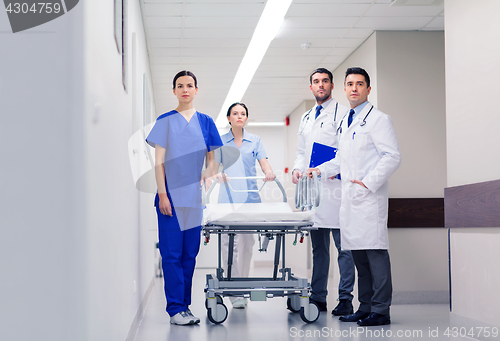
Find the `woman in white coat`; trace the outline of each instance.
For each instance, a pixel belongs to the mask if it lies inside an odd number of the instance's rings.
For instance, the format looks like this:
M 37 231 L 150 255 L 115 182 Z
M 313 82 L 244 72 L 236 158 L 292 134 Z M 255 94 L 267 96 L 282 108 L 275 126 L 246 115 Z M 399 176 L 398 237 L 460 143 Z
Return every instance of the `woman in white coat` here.
M 366 99 L 371 90 L 369 77 L 365 70 L 358 68 L 351 68 L 346 71 L 345 91 L 351 107 L 349 114 L 343 119 L 339 129 L 339 151 L 335 159 L 318 167 L 320 175 L 327 177 L 341 173 L 342 179 L 342 202 L 340 210 L 340 219 L 342 248 L 351 250 L 358 273 L 358 297 L 360 304 L 358 311 L 352 315 L 342 316 L 340 320 L 346 322 L 356 322 L 360 325 L 367 326 L 390 324 L 390 306 L 392 298 L 392 286 L 387 225 L 388 213 L 388 178 L 399 168 L 401 157 L 398 142 L 390 117 L 374 107 Z

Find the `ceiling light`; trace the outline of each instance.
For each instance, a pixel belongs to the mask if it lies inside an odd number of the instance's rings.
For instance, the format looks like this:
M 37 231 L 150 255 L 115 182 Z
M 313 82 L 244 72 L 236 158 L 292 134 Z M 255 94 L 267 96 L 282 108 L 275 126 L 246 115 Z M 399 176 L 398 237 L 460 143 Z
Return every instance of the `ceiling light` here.
M 223 127 L 228 124 L 226 113 L 228 107 L 233 103 L 240 102 L 247 89 L 271 42 L 275 37 L 282 25 L 286 13 L 292 1 L 293 0 L 268 0 L 254 32 L 253 36 L 239 67 L 230 89 L 223 104 L 220 112 L 216 120 L 217 127 Z

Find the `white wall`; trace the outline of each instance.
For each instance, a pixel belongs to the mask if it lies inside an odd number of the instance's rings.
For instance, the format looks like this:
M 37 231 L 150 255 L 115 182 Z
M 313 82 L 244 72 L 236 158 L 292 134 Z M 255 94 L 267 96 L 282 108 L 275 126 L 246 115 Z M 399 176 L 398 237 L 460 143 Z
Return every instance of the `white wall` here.
M 498 133 L 498 113 L 495 107 L 495 97 L 491 95 L 495 90 L 490 90 L 486 84 L 495 84 L 500 77 L 498 62 L 500 58 L 500 23 L 497 18 L 500 8 L 500 2 L 489 0 L 470 1 L 456 0 L 445 2 L 446 62 L 447 120 L 447 143 L 448 187 L 499 179 L 500 167 L 497 156 L 500 139 Z M 484 323 L 499 326 L 500 314 L 497 308 L 500 303 L 500 296 L 498 292 L 500 285 L 500 271 L 496 263 L 499 258 L 500 242 L 498 225 L 490 228 L 469 228 L 451 229 L 450 237 L 452 300 L 452 310 L 455 314 Z M 482 103 L 484 98 L 488 104 Z
M 500 228 L 452 229 L 450 239 L 451 257 L 452 311 L 459 315 L 493 325 L 500 326 L 500 314 L 497 309 L 500 301 L 500 293 L 498 289 L 500 285 L 500 272 L 496 265 L 500 257 Z
M 391 116 L 398 137 L 403 160 L 400 167 L 390 180 L 390 193 L 393 198 L 403 198 L 407 197 L 418 198 L 444 198 L 444 187 L 446 187 L 446 159 L 445 80 L 444 31 L 428 32 L 378 31 L 376 35 L 377 43 L 377 62 L 378 108 Z
M 338 102 L 348 107 L 349 107 L 349 103 L 346 98 L 344 90 L 345 71 L 350 67 L 361 67 L 365 69 L 370 76 L 371 84 L 372 89 L 368 99 L 375 107 L 378 107 L 378 94 L 379 90 L 377 84 L 378 80 L 377 49 L 377 33 L 375 32 L 340 65 L 335 70 L 331 70 L 334 77 L 334 88 L 332 95 Z M 325 67 L 329 68 L 327 64 Z
M 0 260 L 2 272 L 0 284 L 0 328 L 3 340 L 39 340 L 43 341 L 88 340 L 87 289 L 87 277 L 88 271 L 87 250 L 85 183 L 83 130 L 83 105 L 82 94 L 84 90 L 82 25 L 83 21 L 83 8 L 79 5 L 62 17 L 29 31 L 12 34 L 5 11 L 0 11 L 0 104 L 0 147 L 2 159 L 0 171 Z
M 149 72 L 139 2 L 129 0 L 129 53 L 131 48 L 132 32 L 136 33 L 136 57 L 133 70 L 131 58 L 128 66 L 130 74 L 129 93 L 124 91 L 121 78 L 121 59 L 114 40 L 113 2 L 84 1 L 63 16 L 44 25 L 25 32 L 0 35 L 2 50 L 0 57 L 0 146 L 4 159 L 0 179 L 1 253 L 3 277 L 0 286 L 2 309 L 1 323 L 2 337 L 9 340 L 48 340 L 52 341 L 83 340 L 125 340 L 153 279 L 156 233 L 151 194 L 141 194 L 135 189 L 127 149 L 128 140 L 136 127 L 142 124 L 142 75 Z M 0 11 L 1 30 L 8 31 L 6 14 Z
M 143 73 L 151 79 L 139 2 L 130 0 L 125 4 L 128 8 L 128 24 L 126 49 L 129 56 L 127 67 L 129 76 L 126 92 L 122 84 L 122 62 L 115 43 L 113 17 L 113 2 L 85 2 L 85 33 L 85 124 L 83 128 L 85 136 L 85 164 L 87 192 L 86 198 L 87 204 L 89 264 L 88 284 L 89 320 L 89 335 L 91 340 L 125 340 L 154 274 L 154 255 L 157 236 L 152 194 L 142 194 L 138 192 L 133 181 L 127 146 L 129 139 L 138 127 L 142 126 Z M 132 53 L 132 39 L 135 33 L 136 55 Z
M 394 287 L 393 304 L 436 304 L 449 302 L 449 292 L 448 251 L 447 247 L 448 241 L 447 229 L 442 228 L 390 228 L 389 232 L 393 287 Z
M 489 95 L 493 90 L 485 89 L 486 82 L 494 82 L 500 78 L 500 69 L 498 63 L 500 52 L 500 46 L 497 42 L 500 35 L 500 22 L 495 16 L 500 8 L 500 2 L 493 0 L 481 0 L 472 2 L 464 0 L 445 1 L 446 62 L 447 126 L 447 138 L 448 186 L 455 186 L 498 179 L 500 172 L 500 162 L 494 156 L 498 155 L 498 112 L 494 103 L 496 99 L 494 95 Z

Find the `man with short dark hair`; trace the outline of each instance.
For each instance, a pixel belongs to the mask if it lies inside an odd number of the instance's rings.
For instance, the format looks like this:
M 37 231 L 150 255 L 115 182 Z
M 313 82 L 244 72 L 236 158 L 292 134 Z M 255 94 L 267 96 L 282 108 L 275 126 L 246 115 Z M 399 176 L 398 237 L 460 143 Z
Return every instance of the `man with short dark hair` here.
M 348 114 L 343 118 L 339 128 L 339 150 L 335 159 L 307 171 L 308 175 L 315 171 L 327 177 L 341 173 L 342 181 L 342 202 L 340 210 L 340 220 L 342 248 L 351 251 L 358 273 L 358 297 L 360 304 L 359 309 L 353 314 L 340 317 L 341 322 L 355 322 L 362 326 L 373 326 L 390 324 L 390 308 L 392 297 L 392 285 L 390 260 L 388 251 L 389 243 L 387 227 L 388 211 L 388 178 L 399 168 L 401 157 L 397 137 L 390 117 L 377 109 L 366 100 L 371 90 L 368 72 L 361 68 L 349 68 L 346 73 L 344 89 L 351 108 Z
M 329 178 L 321 178 L 322 196 L 319 207 L 315 210 L 314 227 L 319 228 L 310 232 L 313 251 L 313 270 L 311 284 L 312 289 L 311 300 L 315 302 L 321 311 L 327 311 L 326 297 L 330 262 L 330 232 L 338 250 L 338 262 L 340 275 L 339 290 L 339 304 L 331 313 L 335 315 L 344 315 L 353 313 L 352 300 L 352 293 L 355 277 L 354 265 L 350 251 L 342 251 L 341 247 L 338 214 L 340 206 L 341 190 L 339 177 Z M 304 171 L 319 161 L 312 157 L 314 146 L 331 151 L 337 147 L 336 129 L 338 120 L 346 114 L 348 108 L 340 104 L 331 97 L 331 93 L 334 86 L 331 72 L 323 67 L 313 71 L 310 76 L 310 89 L 316 100 L 316 105 L 308 111 L 302 115 L 298 135 L 296 158 L 293 168 L 292 181 L 296 184 Z

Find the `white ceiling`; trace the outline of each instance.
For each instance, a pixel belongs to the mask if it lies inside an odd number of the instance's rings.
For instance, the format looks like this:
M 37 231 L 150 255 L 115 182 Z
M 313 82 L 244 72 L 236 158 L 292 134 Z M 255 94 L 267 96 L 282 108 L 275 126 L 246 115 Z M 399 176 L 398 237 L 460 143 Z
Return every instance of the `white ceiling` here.
M 249 121 L 281 121 L 306 99 L 312 99 L 309 87 L 309 72 L 318 67 L 325 67 L 333 71 L 376 30 L 444 30 L 443 6 L 390 6 L 391 0 L 294 0 L 287 13 L 283 26 L 270 46 L 242 100 L 249 108 Z M 261 0 L 141 0 L 153 80 L 155 101 L 157 115 L 177 107 L 177 101 L 172 92 L 172 78 L 178 71 L 186 69 L 197 75 L 199 91 L 194 103 L 196 108 L 216 119 L 266 3 Z M 300 45 L 307 42 L 312 45 L 306 51 Z

